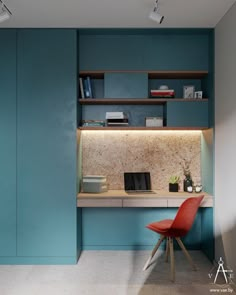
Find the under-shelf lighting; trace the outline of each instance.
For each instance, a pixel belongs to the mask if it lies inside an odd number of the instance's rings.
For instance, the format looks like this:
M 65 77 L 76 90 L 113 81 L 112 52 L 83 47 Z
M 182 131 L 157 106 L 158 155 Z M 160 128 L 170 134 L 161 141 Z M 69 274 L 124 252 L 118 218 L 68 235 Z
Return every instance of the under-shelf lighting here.
M 0 22 L 3 22 L 10 18 L 10 17 L 12 14 L 11 12 L 2 0 L 0 0 Z
M 109 134 L 109 133 L 114 135 L 115 133 L 118 134 L 122 134 L 137 133 L 144 136 L 150 134 L 157 134 L 161 135 L 174 134 L 184 135 L 193 134 L 199 134 L 199 135 L 203 132 L 200 130 L 82 130 L 80 131 L 84 134 Z

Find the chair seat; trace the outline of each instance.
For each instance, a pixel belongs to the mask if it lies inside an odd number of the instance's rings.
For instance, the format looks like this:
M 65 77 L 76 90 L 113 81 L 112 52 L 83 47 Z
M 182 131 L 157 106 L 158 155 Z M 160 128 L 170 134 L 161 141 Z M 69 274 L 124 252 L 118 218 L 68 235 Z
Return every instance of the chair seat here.
M 149 224 L 146 226 L 147 228 L 153 231 L 163 235 L 166 236 L 168 236 L 169 232 L 169 228 L 170 229 L 173 222 L 173 220 L 171 219 L 166 219 L 161 221 L 160 221 Z

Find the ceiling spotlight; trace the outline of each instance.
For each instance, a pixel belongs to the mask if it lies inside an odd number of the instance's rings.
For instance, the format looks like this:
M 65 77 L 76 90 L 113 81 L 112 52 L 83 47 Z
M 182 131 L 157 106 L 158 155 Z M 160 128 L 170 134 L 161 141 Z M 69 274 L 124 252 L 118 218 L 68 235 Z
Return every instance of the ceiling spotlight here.
M 154 21 L 160 24 L 163 22 L 164 18 L 164 16 L 162 16 L 162 15 L 158 13 L 159 8 L 158 5 L 158 0 L 156 0 L 155 6 L 153 10 L 149 15 L 149 18 Z
M 0 0 L 0 22 L 4 22 L 5 20 L 9 19 L 12 14 L 11 12 L 2 0 Z

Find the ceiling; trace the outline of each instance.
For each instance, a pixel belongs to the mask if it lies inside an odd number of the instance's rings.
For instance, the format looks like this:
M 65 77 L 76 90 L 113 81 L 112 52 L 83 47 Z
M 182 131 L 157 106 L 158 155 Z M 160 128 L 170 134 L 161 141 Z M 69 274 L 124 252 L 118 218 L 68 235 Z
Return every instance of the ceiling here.
M 6 4 L 13 14 L 11 18 L 3 23 L 0 23 L 0 27 L 30 27 L 35 28 L 39 27 L 46 28 L 50 27 L 57 28 L 55 27 L 94 28 L 192 28 L 211 28 L 215 26 L 236 1 L 236 0 L 159 0 L 159 13 L 165 16 L 164 22 L 160 25 L 154 22 L 148 18 L 149 13 L 154 7 L 154 0 L 46 0 L 5 0 Z

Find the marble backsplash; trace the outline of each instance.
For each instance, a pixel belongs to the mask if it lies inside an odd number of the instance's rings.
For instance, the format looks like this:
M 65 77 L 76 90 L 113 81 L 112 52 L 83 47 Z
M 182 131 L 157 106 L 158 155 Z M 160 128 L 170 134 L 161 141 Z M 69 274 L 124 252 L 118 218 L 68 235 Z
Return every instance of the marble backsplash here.
M 124 189 L 123 172 L 129 172 L 150 171 L 151 175 L 152 188 L 157 189 L 168 190 L 169 179 L 171 175 L 180 175 L 180 190 L 183 190 L 182 180 L 184 179 L 183 168 L 186 161 L 190 162 L 190 168 L 192 177 L 195 182 L 201 182 L 201 131 L 195 131 L 127 131 L 82 131 L 82 167 L 83 175 L 106 175 L 109 187 L 109 189 Z

